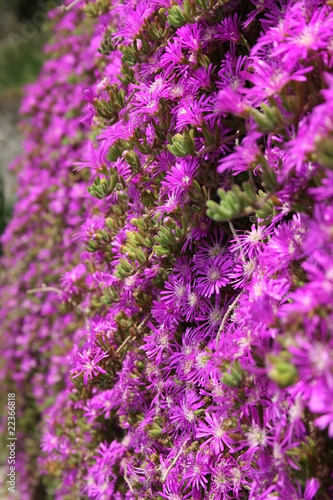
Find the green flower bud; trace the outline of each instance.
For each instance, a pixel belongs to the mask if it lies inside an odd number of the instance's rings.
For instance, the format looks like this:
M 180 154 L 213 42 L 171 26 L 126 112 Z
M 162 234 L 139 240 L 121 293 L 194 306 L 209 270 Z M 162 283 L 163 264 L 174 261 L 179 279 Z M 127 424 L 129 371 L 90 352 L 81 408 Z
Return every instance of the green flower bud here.
M 275 130 L 285 126 L 284 119 L 280 110 L 276 106 L 270 107 L 263 103 L 260 105 L 262 112 L 254 108 L 250 108 L 250 114 L 258 125 L 258 129 L 262 132 L 267 133 Z
M 163 433 L 163 429 L 156 423 L 154 423 L 152 427 L 148 432 L 148 436 L 154 439 L 156 439 L 160 438 Z
M 230 387 L 238 387 L 244 379 L 245 377 L 245 373 L 240 364 L 239 361 L 235 361 L 231 367 L 230 372 L 231 373 L 225 373 L 221 379 L 222 383 Z
M 290 357 L 289 353 L 285 352 L 281 352 L 279 356 L 269 356 L 269 359 L 273 367 L 269 370 L 268 375 L 277 385 L 283 388 L 293 385 L 297 382 L 298 378 L 298 373 L 296 367 L 286 358 Z
M 133 170 L 135 173 L 140 171 L 141 169 L 141 163 L 138 155 L 135 151 L 131 150 L 130 151 L 126 150 L 123 153 L 123 157 L 128 164 L 133 168 Z
M 333 170 L 333 144 L 332 137 L 319 136 L 315 141 L 316 155 L 315 161 L 324 167 Z
M 189 132 L 185 131 L 183 135 L 178 133 L 168 140 L 172 143 L 167 145 L 168 150 L 175 156 L 181 157 L 190 156 L 196 156 L 196 152 L 194 138 L 194 131 L 192 128 Z

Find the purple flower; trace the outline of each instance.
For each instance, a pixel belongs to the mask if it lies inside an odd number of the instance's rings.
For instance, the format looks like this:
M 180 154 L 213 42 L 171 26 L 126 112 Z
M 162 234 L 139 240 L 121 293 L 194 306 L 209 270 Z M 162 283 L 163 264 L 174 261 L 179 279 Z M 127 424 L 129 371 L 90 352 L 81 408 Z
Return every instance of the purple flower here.
M 238 17 L 237 13 L 232 17 L 231 15 L 223 20 L 217 30 L 216 38 L 222 42 L 231 41 L 234 43 L 241 43 L 241 37 L 240 32 L 238 26 Z
M 328 427 L 328 433 L 330 437 L 333 437 L 333 408 L 332 385 L 333 381 L 329 379 L 330 382 L 323 380 L 313 388 L 311 398 L 309 404 L 310 410 L 315 413 L 320 413 L 323 415 L 315 419 L 315 423 L 320 429 L 324 429 Z
M 205 268 L 208 264 L 218 257 L 222 258 L 226 252 L 227 242 L 223 242 L 224 238 L 224 233 L 222 230 L 218 232 L 215 228 L 214 234 L 210 236 L 209 241 L 204 241 L 199 244 L 193 260 L 197 269 L 201 268 Z
M 153 359 L 156 363 L 160 363 L 161 359 L 166 353 L 171 351 L 174 336 L 173 332 L 168 331 L 163 325 L 157 329 L 151 322 L 148 326 L 149 326 L 151 330 L 151 335 L 145 336 L 143 340 L 145 343 L 142 348 L 147 354 L 148 358 Z
M 227 87 L 233 91 L 237 91 L 238 87 L 241 90 L 246 80 L 246 69 L 248 65 L 248 56 L 240 56 L 237 58 L 234 51 L 226 54 L 225 59 L 222 61 L 221 68 L 219 72 L 219 79 L 221 80 L 216 82 L 217 87 L 220 89 Z M 233 95 L 229 93 L 228 95 Z
M 184 99 L 181 100 L 180 104 L 176 107 L 174 111 L 177 117 L 176 131 L 181 131 L 188 125 L 198 127 L 202 127 L 204 120 L 204 113 L 208 113 L 211 112 L 211 100 L 205 97 L 206 96 L 201 96 L 198 101 L 190 98 Z
M 74 363 L 74 367 L 70 370 L 72 374 L 76 374 L 72 377 L 75 378 L 82 374 L 83 374 L 83 380 L 85 385 L 89 384 L 88 383 L 88 379 L 92 380 L 96 376 L 100 373 L 106 373 L 106 370 L 97 364 L 102 360 L 110 355 L 104 352 L 100 348 L 96 348 L 92 349 L 90 348 L 83 351 L 82 353 L 78 352 L 75 355 L 73 359 Z
M 74 165 L 77 165 L 76 170 L 80 170 L 87 167 L 90 168 L 94 168 L 98 172 L 99 172 L 108 167 L 109 163 L 106 158 L 109 148 L 109 144 L 105 141 L 101 141 L 96 150 L 91 143 L 90 143 L 87 151 L 83 160 L 79 162 L 75 162 Z
M 97 230 L 104 229 L 105 225 L 104 219 L 101 217 L 97 218 L 87 218 L 82 224 L 79 232 L 75 234 L 74 238 L 79 239 L 85 242 L 89 241 L 91 238 L 95 239 L 97 234 Z
M 197 428 L 196 436 L 199 438 L 207 438 L 205 442 L 202 444 L 202 448 L 209 443 L 209 446 L 212 452 L 216 455 L 224 451 L 225 445 L 230 448 L 233 441 L 229 438 L 227 433 L 223 425 L 223 415 L 209 414 L 208 412 L 205 417 L 206 423 L 200 422 Z
M 199 293 L 205 297 L 211 297 L 213 293 L 219 294 L 221 288 L 226 286 L 229 282 L 228 273 L 231 269 L 232 263 L 231 259 L 227 257 L 223 258 L 219 257 L 215 257 L 207 266 L 205 269 L 200 269 L 198 273 L 198 277 L 196 281 L 196 289 Z
M 217 170 L 222 173 L 230 169 L 234 175 L 248 170 L 251 171 L 258 166 L 259 159 L 261 155 L 261 152 L 257 142 L 260 136 L 260 134 L 256 132 L 252 132 L 247 135 L 240 146 L 236 146 L 235 152 L 229 155 L 222 159 Z M 225 97 L 220 97 L 223 99 Z
M 158 97 L 153 94 L 141 93 L 135 93 L 135 100 L 133 104 L 133 108 L 131 111 L 131 116 L 134 120 L 138 117 L 142 116 L 145 118 L 155 115 L 159 112 L 160 108 L 159 101 Z
M 170 192 L 175 192 L 177 193 L 189 191 L 193 184 L 193 181 L 197 173 L 199 166 L 198 161 L 194 159 L 182 159 L 171 167 L 170 171 L 166 175 L 161 184 L 163 186 Z
M 178 29 L 175 36 L 174 40 L 179 42 L 180 46 L 191 51 L 196 52 L 200 49 L 203 37 L 203 27 L 196 23 L 194 24 L 188 24 Z
M 176 427 L 179 430 L 183 429 L 186 432 L 190 432 L 195 433 L 195 425 L 198 419 L 198 411 L 200 414 L 203 410 L 200 410 L 205 403 L 202 400 L 194 391 L 186 391 L 179 404 L 172 408 L 170 412 L 170 420 Z
M 174 309 L 177 311 L 179 311 L 183 309 L 185 305 L 185 301 L 188 293 L 188 285 L 185 284 L 183 280 L 178 280 L 172 275 L 165 284 L 165 290 L 161 291 L 161 300 L 165 303 L 167 307 Z
M 221 90 L 218 94 L 215 106 L 216 113 L 219 113 L 223 115 L 230 113 L 242 116 L 246 116 L 250 108 L 250 103 L 241 96 L 239 92 L 231 88 L 227 87 Z
M 212 78 L 215 68 L 211 63 L 208 67 L 204 67 L 197 69 L 193 74 L 189 80 L 189 86 L 194 92 L 198 93 L 199 89 L 203 89 L 208 90 L 213 89 L 212 85 Z
M 57 436 L 49 432 L 45 432 L 42 438 L 41 445 L 42 452 L 43 451 L 49 453 L 58 448 L 59 442 L 59 436 Z
M 281 56 L 285 59 L 297 60 L 305 58 L 309 50 L 316 51 L 326 48 L 325 45 L 332 35 L 332 13 L 325 8 L 318 8 L 309 19 L 305 16 L 305 12 L 300 3 L 296 3 L 289 11 L 289 15 L 286 19 L 288 24 L 289 33 L 285 38 L 284 42 L 274 47 L 273 56 Z
M 192 452 L 188 457 L 185 473 L 183 477 L 183 484 L 186 480 L 190 486 L 195 487 L 199 489 L 200 487 L 205 488 L 208 481 L 206 475 L 210 473 L 210 468 L 208 464 L 209 459 L 206 455 L 199 451 L 194 455 Z
M 72 288 L 84 275 L 86 271 L 86 268 L 84 264 L 80 263 L 69 271 L 65 273 L 64 274 L 60 279 L 60 281 L 62 285 L 68 288 Z
M 254 74 L 249 76 L 249 80 L 255 85 L 251 89 L 243 88 L 242 92 L 250 98 L 253 105 L 257 106 L 265 99 L 275 95 L 282 91 L 287 84 L 292 81 L 298 81 L 302 82 L 306 81 L 306 74 L 314 68 L 310 67 L 297 69 L 290 61 L 282 65 L 280 61 L 273 60 L 271 64 L 269 64 L 260 58 L 257 58 L 252 61 L 255 70 Z
M 260 226 L 256 227 L 254 225 L 251 227 L 251 231 L 238 235 L 237 234 L 237 239 L 232 240 L 231 248 L 232 252 L 239 252 L 244 255 L 248 256 L 251 259 L 255 258 L 263 247 L 263 244 L 266 238 L 268 231 L 264 227 Z

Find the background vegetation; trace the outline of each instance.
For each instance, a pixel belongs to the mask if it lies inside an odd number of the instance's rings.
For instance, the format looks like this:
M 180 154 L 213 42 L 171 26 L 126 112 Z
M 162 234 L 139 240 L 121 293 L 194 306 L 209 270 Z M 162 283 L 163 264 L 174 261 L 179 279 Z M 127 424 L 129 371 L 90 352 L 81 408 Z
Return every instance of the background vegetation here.
M 23 94 L 23 86 L 36 79 L 44 59 L 42 48 L 48 37 L 47 29 L 38 22 L 34 22 L 34 16 L 38 11 L 43 12 L 50 2 L 39 0 L 0 0 L 0 142 L 0 234 L 2 234 L 11 214 L 14 197 L 14 181 L 7 169 L 8 165 L 20 152 L 20 144 L 21 138 L 17 126 L 20 101 Z

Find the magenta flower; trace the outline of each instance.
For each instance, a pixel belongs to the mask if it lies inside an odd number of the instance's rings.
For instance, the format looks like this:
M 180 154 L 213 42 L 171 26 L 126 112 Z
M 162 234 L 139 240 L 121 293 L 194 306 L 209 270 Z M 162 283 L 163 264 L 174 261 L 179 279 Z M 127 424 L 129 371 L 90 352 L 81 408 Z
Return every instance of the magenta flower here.
M 219 81 L 216 82 L 217 87 L 220 89 L 226 88 L 226 87 L 235 92 L 239 89 L 242 90 L 243 84 L 245 83 L 247 75 L 246 73 L 246 69 L 249 63 L 247 56 L 242 56 L 236 57 L 235 50 L 226 54 L 225 58 L 222 62 L 220 71 L 219 72 Z M 228 95 L 232 95 L 231 93 L 227 94 Z M 236 96 L 239 95 L 237 92 Z
M 181 100 L 180 104 L 176 107 L 174 111 L 177 117 L 176 131 L 181 131 L 188 125 L 199 127 L 203 126 L 204 120 L 204 114 L 211 112 L 211 100 L 206 98 L 204 95 L 199 100 L 195 100 L 190 98 L 184 99 Z
M 171 409 L 170 414 L 170 421 L 175 425 L 178 430 L 183 429 L 188 432 L 190 431 L 194 432 L 196 423 L 198 419 L 198 410 L 200 410 L 205 403 L 202 400 L 194 391 L 187 391 L 181 400 L 180 404 Z
M 45 452 L 49 453 L 58 448 L 59 444 L 59 436 L 57 436 L 49 432 L 47 432 L 43 435 L 41 443 L 41 449 Z
M 202 447 L 209 444 L 209 447 L 213 453 L 217 455 L 225 450 L 225 445 L 230 448 L 231 448 L 232 441 L 225 430 L 223 424 L 223 416 L 221 415 L 211 414 L 207 413 L 205 417 L 206 423 L 200 422 L 197 428 L 196 436 L 199 438 L 207 438 L 206 440 L 202 445 Z
M 324 429 L 328 427 L 328 433 L 330 437 L 333 437 L 333 408 L 332 385 L 332 380 L 329 384 L 327 381 L 322 380 L 321 383 L 317 384 L 312 391 L 311 398 L 309 404 L 310 410 L 315 413 L 320 413 L 323 415 L 315 419 L 315 423 L 320 429 Z
M 258 161 L 261 155 L 261 152 L 257 142 L 260 136 L 260 134 L 256 132 L 252 132 L 248 134 L 242 142 L 240 146 L 236 146 L 235 152 L 229 155 L 222 159 L 217 170 L 221 173 L 230 170 L 236 175 L 247 170 L 251 171 L 258 166 Z M 222 103 L 224 100 L 225 95 L 221 95 Z
M 197 269 L 204 268 L 217 257 L 223 258 L 225 254 L 227 246 L 226 242 L 224 242 L 224 232 L 215 230 L 213 235 L 210 236 L 209 241 L 204 241 L 199 244 L 193 260 Z
M 102 217 L 97 218 L 93 217 L 94 218 L 87 218 L 82 224 L 80 228 L 80 231 L 74 235 L 74 238 L 82 241 L 85 242 L 89 241 L 91 238 L 95 240 L 97 233 L 97 231 L 104 228 L 106 226 Z
M 236 12 L 233 17 L 231 15 L 223 20 L 217 30 L 216 38 L 222 42 L 230 41 L 234 43 L 241 43 L 241 37 L 238 25 L 238 16 Z
M 263 244 L 268 235 L 268 231 L 262 226 L 255 227 L 254 224 L 249 232 L 237 235 L 237 239 L 232 240 L 232 244 L 231 246 L 232 252 L 240 252 L 241 255 L 246 255 L 251 259 L 255 258 L 263 247 Z
M 313 69 L 312 67 L 302 68 L 299 69 L 295 68 L 293 64 L 288 61 L 287 63 L 283 64 L 279 61 L 274 60 L 270 65 L 259 57 L 252 62 L 254 66 L 255 70 L 254 74 L 249 76 L 249 80 L 255 85 L 251 89 L 243 88 L 242 91 L 251 101 L 253 105 L 257 106 L 258 105 L 267 98 L 275 95 L 282 91 L 289 82 L 293 81 L 306 82 L 306 74 Z
M 208 481 L 206 475 L 210 472 L 210 468 L 208 465 L 208 457 L 200 451 L 195 454 L 189 454 L 186 466 L 185 473 L 183 477 L 183 484 L 186 480 L 190 486 L 195 487 L 199 489 L 200 487 L 205 488 Z
M 65 273 L 64 274 L 60 279 L 61 282 L 64 287 L 71 288 L 83 277 L 86 271 L 86 268 L 84 264 L 80 263 L 69 271 Z
M 100 373 L 106 373 L 106 370 L 97 364 L 102 360 L 110 355 L 104 352 L 100 348 L 90 349 L 92 348 L 84 350 L 83 353 L 77 352 L 74 359 L 74 366 L 71 370 L 71 374 L 76 374 L 72 376 L 75 378 L 82 374 L 83 374 L 83 380 L 85 385 L 87 385 L 89 379 L 91 380 Z
M 219 294 L 221 288 L 226 286 L 229 282 L 228 273 L 231 269 L 232 263 L 231 259 L 227 257 L 223 258 L 219 257 L 215 257 L 207 266 L 206 268 L 199 271 L 197 280 L 196 281 L 196 289 L 199 293 L 205 297 L 211 297 L 213 293 Z
M 224 115 L 230 113 L 242 116 L 246 116 L 250 108 L 250 103 L 245 99 L 241 96 L 239 92 L 229 87 L 224 87 L 218 94 L 215 106 L 216 113 Z
M 137 93 L 135 99 L 135 105 L 131 112 L 131 117 L 134 119 L 141 116 L 146 117 L 156 115 L 160 109 L 158 97 L 153 94 L 141 93 Z
M 106 158 L 108 153 L 109 145 L 106 141 L 101 141 L 97 148 L 95 149 L 92 144 L 90 144 L 88 150 L 87 150 L 83 160 L 73 164 L 76 165 L 76 170 L 80 170 L 87 167 L 90 168 L 94 168 L 97 172 L 101 171 L 109 165 L 109 163 Z
M 179 41 L 174 41 L 172 42 L 168 41 L 168 43 L 163 54 L 161 58 L 160 63 L 162 67 L 173 67 L 179 67 L 181 62 L 183 59 L 184 55 L 182 51 L 182 46 Z M 183 66 L 181 71 L 185 72 L 185 67 L 184 69 Z
M 212 89 L 212 78 L 215 68 L 211 63 L 207 68 L 205 66 L 194 71 L 193 76 L 189 80 L 189 87 L 193 89 L 198 94 L 199 89 L 203 89 L 207 90 Z
M 180 46 L 186 49 L 188 49 L 194 52 L 198 51 L 200 49 L 203 38 L 203 26 L 201 26 L 197 23 L 193 24 L 188 24 L 178 29 L 176 34 L 175 41 L 179 41 Z
M 177 193 L 189 191 L 193 184 L 193 181 L 196 175 L 199 168 L 198 160 L 186 159 L 187 160 L 182 159 L 174 165 L 166 175 L 161 184 L 163 186 L 170 192 L 175 192 Z
M 172 350 L 172 345 L 174 337 L 173 332 L 166 329 L 163 325 L 157 329 L 154 325 L 150 323 L 149 325 L 151 329 L 151 334 L 147 336 L 143 339 L 145 343 L 142 348 L 147 354 L 148 358 L 156 361 L 156 363 L 160 363 L 162 357 Z
M 173 276 L 172 275 L 165 284 L 165 290 L 161 291 L 161 300 L 167 305 L 165 306 L 173 308 L 176 310 L 180 310 L 185 304 L 186 297 L 188 292 L 188 286 L 182 279 L 178 279 Z

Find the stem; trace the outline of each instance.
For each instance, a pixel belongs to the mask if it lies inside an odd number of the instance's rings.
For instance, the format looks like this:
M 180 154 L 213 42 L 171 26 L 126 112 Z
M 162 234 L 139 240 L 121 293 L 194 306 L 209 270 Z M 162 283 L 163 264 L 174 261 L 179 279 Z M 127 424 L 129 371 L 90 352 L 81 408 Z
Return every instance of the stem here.
M 115 353 L 117 355 L 130 340 L 134 340 L 136 338 L 129 335 L 125 340 L 120 346 Z
M 59 294 L 60 295 L 62 295 L 62 291 L 54 287 L 44 287 L 40 288 L 37 288 L 28 290 L 27 293 L 28 294 L 43 292 L 55 292 Z
M 149 320 L 150 318 L 150 314 L 148 314 L 145 318 L 139 325 L 137 329 L 137 332 L 140 333 L 145 326 Z
M 244 255 L 242 246 L 241 241 L 240 241 L 233 224 L 229 219 L 228 223 L 233 236 L 234 236 L 236 242 L 238 243 L 239 247 L 239 253 L 243 262 L 245 261 L 245 257 Z
M 223 330 L 228 319 L 231 313 L 235 307 L 241 296 L 243 292 L 241 292 L 234 300 L 229 306 L 224 316 L 218 332 L 217 335 L 216 339 L 216 343 L 219 343 L 220 338 Z
M 134 341 L 136 338 L 136 336 L 131 336 L 129 335 L 119 347 L 116 351 L 115 353 L 116 355 L 120 353 L 120 352 L 125 346 L 130 341 Z M 148 314 L 145 319 L 141 322 L 137 329 L 137 332 L 140 333 L 150 318 L 150 314 Z
M 162 473 L 161 481 L 163 484 L 166 480 L 168 475 L 174 466 L 180 456 L 183 452 L 184 451 L 184 447 L 188 439 L 183 443 L 183 444 L 180 449 L 176 456 L 172 461 L 170 465 L 164 473 L 163 475 Z
M 66 12 L 71 10 L 74 6 L 80 2 L 82 0 L 73 0 L 73 2 L 72 2 L 67 6 L 61 6 L 58 8 L 62 11 L 66 11 Z
M 124 479 L 128 486 L 132 494 L 133 492 L 134 494 L 133 488 L 131 484 L 128 479 L 127 474 L 127 465 L 125 465 L 124 474 Z

